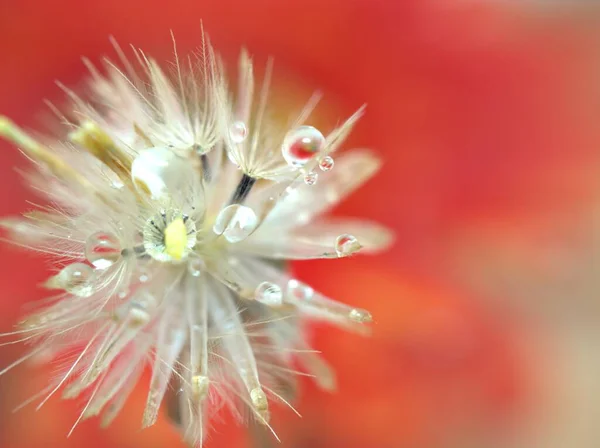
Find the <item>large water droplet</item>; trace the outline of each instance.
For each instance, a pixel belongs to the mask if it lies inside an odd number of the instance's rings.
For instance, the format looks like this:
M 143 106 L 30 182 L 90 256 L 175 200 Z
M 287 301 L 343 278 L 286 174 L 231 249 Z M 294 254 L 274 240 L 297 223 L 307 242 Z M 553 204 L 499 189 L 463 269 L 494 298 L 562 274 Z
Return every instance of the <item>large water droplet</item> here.
M 319 162 L 319 166 L 321 170 L 325 172 L 329 171 L 333 168 L 334 164 L 334 160 L 331 156 L 327 156 L 322 158 Z
M 152 198 L 157 199 L 163 197 L 168 193 L 174 194 L 178 192 L 189 190 L 189 186 L 193 181 L 194 172 L 192 166 L 187 159 L 176 154 L 172 149 L 164 147 L 156 147 L 148 149 L 142 150 L 133 161 L 131 169 L 131 174 L 133 182 L 137 189 L 143 193 L 149 194 Z
M 286 293 L 289 297 L 295 300 L 304 301 L 308 301 L 313 297 L 314 291 L 310 286 L 306 285 L 295 279 L 288 280 L 287 289 Z
M 253 210 L 249 207 L 237 204 L 232 204 L 221 210 L 218 215 L 213 228 L 214 233 L 224 236 L 229 242 L 234 243 L 240 242 L 249 236 L 256 228 L 258 224 L 258 218 Z
M 282 147 L 282 155 L 289 164 L 297 166 L 301 166 L 305 164 L 322 150 L 325 144 L 325 138 L 319 130 L 311 126 L 301 126 L 289 132 L 285 137 Z
M 344 234 L 337 237 L 335 244 L 335 248 L 336 252 L 339 257 L 343 257 L 351 255 L 355 253 L 361 249 L 361 246 L 357 239 L 352 235 L 348 234 Z
M 263 282 L 259 284 L 255 291 L 255 299 L 260 302 L 266 305 L 272 306 L 276 306 L 281 305 L 283 295 L 280 287 L 274 283 L 268 282 Z
M 57 279 L 61 288 L 72 294 L 81 297 L 88 297 L 92 295 L 93 291 L 93 284 L 94 270 L 88 265 L 81 263 L 73 263 L 63 268 L 59 274 Z
M 231 124 L 229 131 L 231 140 L 235 143 L 241 143 L 246 139 L 248 132 L 246 125 L 241 121 L 236 121 Z
M 96 269 L 106 269 L 115 263 L 121 257 L 121 249 L 118 238 L 114 234 L 103 232 L 96 232 L 87 238 L 85 248 L 85 257 Z
M 318 174 L 315 172 L 310 172 L 305 175 L 304 180 L 305 184 L 311 186 L 316 184 L 318 178 Z

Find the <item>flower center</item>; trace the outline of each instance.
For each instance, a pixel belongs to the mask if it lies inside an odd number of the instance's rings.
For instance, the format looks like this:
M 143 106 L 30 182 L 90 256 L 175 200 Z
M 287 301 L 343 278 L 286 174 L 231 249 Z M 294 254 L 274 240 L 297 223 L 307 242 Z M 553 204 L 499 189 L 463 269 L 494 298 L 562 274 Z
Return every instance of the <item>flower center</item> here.
M 197 232 L 195 223 L 186 215 L 175 209 L 163 210 L 146 221 L 143 231 L 143 243 L 146 253 L 156 260 L 163 262 L 176 262 L 185 260 L 196 244 L 197 240 Z

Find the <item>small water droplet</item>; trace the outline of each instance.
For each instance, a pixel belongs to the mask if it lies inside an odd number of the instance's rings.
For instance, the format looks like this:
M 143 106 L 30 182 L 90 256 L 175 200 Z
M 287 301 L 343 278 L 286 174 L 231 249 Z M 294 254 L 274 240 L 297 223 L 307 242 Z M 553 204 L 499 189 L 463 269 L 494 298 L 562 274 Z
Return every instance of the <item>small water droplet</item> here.
M 129 312 L 129 325 L 133 327 L 137 327 L 145 325 L 150 322 L 151 316 L 146 307 L 133 301 L 131 305 Z
M 318 174 L 315 172 L 310 172 L 305 175 L 304 180 L 305 184 L 311 186 L 316 184 L 318 178 Z
M 145 267 L 143 267 L 139 269 L 138 274 L 138 278 L 141 283 L 145 283 L 149 281 L 149 273 Z
M 194 375 L 192 378 L 192 391 L 196 399 L 200 400 L 206 397 L 209 388 L 210 382 L 208 377 L 203 375 Z
M 296 300 L 303 301 L 309 300 L 313 297 L 314 291 L 310 286 L 306 285 L 295 279 L 288 280 L 287 289 L 287 295 Z
M 128 296 L 129 292 L 128 289 L 121 289 L 117 294 L 118 298 L 122 300 L 123 299 L 124 299 Z
M 348 316 L 350 320 L 360 323 L 364 323 L 371 322 L 372 318 L 371 314 L 367 311 L 362 309 L 352 309 L 349 314 Z
M 230 136 L 231 140 L 235 143 L 241 143 L 246 139 L 248 132 L 246 125 L 241 121 L 235 121 L 230 127 Z
M 81 297 L 88 297 L 92 295 L 93 291 L 93 286 L 92 282 L 94 277 L 94 270 L 88 265 L 81 263 L 73 263 L 63 268 L 58 275 L 58 280 L 61 287 L 71 294 Z
M 273 306 L 281 305 L 283 295 L 280 287 L 274 283 L 268 282 L 263 282 L 259 284 L 255 291 L 255 299 L 260 302 L 266 305 Z
M 237 204 L 232 204 L 222 209 L 219 213 L 213 228 L 214 233 L 225 236 L 226 240 L 232 243 L 236 243 L 241 241 L 248 237 L 256 228 L 258 224 L 258 218 L 253 210 L 249 207 Z
M 348 256 L 360 250 L 361 246 L 357 239 L 352 235 L 348 234 L 344 234 L 337 237 L 335 244 L 335 248 L 336 252 L 339 257 L 343 257 Z
M 319 130 L 311 126 L 301 126 L 287 133 L 282 144 L 282 154 L 285 159 L 290 165 L 301 166 L 305 164 L 322 150 L 325 144 L 325 138 Z
M 197 257 L 193 257 L 195 258 L 191 259 L 188 265 L 188 270 L 190 274 L 194 277 L 199 277 L 206 268 L 204 261 L 201 258 Z
M 113 265 L 121 257 L 121 247 L 118 238 L 113 234 L 105 232 L 96 232 L 87 238 L 85 248 L 85 255 L 87 260 L 97 269 L 105 269 Z
M 331 170 L 333 168 L 334 164 L 334 160 L 331 156 L 327 156 L 322 158 L 319 162 L 319 167 L 322 171 L 326 172 Z
M 268 402 L 267 397 L 264 391 L 260 388 L 253 388 L 250 393 L 252 403 L 255 408 L 260 411 L 265 411 L 268 407 Z

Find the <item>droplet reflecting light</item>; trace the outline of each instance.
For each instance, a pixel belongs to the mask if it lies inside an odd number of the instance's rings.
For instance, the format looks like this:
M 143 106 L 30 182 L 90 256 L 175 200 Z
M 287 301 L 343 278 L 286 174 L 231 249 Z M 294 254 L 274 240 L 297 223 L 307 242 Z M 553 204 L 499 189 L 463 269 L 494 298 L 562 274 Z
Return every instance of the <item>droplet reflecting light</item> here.
M 237 204 L 233 204 L 226 207 L 220 211 L 213 227 L 214 233 L 224 236 L 226 240 L 232 243 L 236 243 L 241 241 L 248 237 L 256 228 L 258 224 L 258 218 L 253 210 L 249 207 Z
M 305 164 L 313 157 L 322 151 L 325 144 L 325 138 L 319 130 L 311 126 L 301 126 L 287 133 L 282 146 L 282 153 L 284 158 L 290 165 L 301 166 Z

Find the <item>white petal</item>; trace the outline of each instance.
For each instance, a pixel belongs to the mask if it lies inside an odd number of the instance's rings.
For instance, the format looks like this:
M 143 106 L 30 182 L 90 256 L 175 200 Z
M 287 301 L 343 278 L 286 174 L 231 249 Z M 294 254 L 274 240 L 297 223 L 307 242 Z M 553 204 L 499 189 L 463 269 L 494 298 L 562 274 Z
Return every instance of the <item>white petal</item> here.
M 367 150 L 354 150 L 338 157 L 335 168 L 329 172 L 321 174 L 316 185 L 307 185 L 303 183 L 299 183 L 296 188 L 291 188 L 287 191 L 267 218 L 264 227 L 271 225 L 286 227 L 294 227 L 306 224 L 314 217 L 325 212 L 341 201 L 375 174 L 381 166 L 381 162 L 374 154 Z M 262 197 L 268 197 L 271 193 L 266 189 Z
M 329 246 L 333 245 L 337 237 L 342 234 L 349 234 L 358 239 L 363 251 L 371 253 L 386 250 L 393 242 L 393 233 L 385 227 L 373 222 L 354 219 L 329 219 L 325 221 L 316 222 L 304 227 L 298 228 L 293 230 L 293 236 L 305 240 L 309 239 L 316 243 Z

